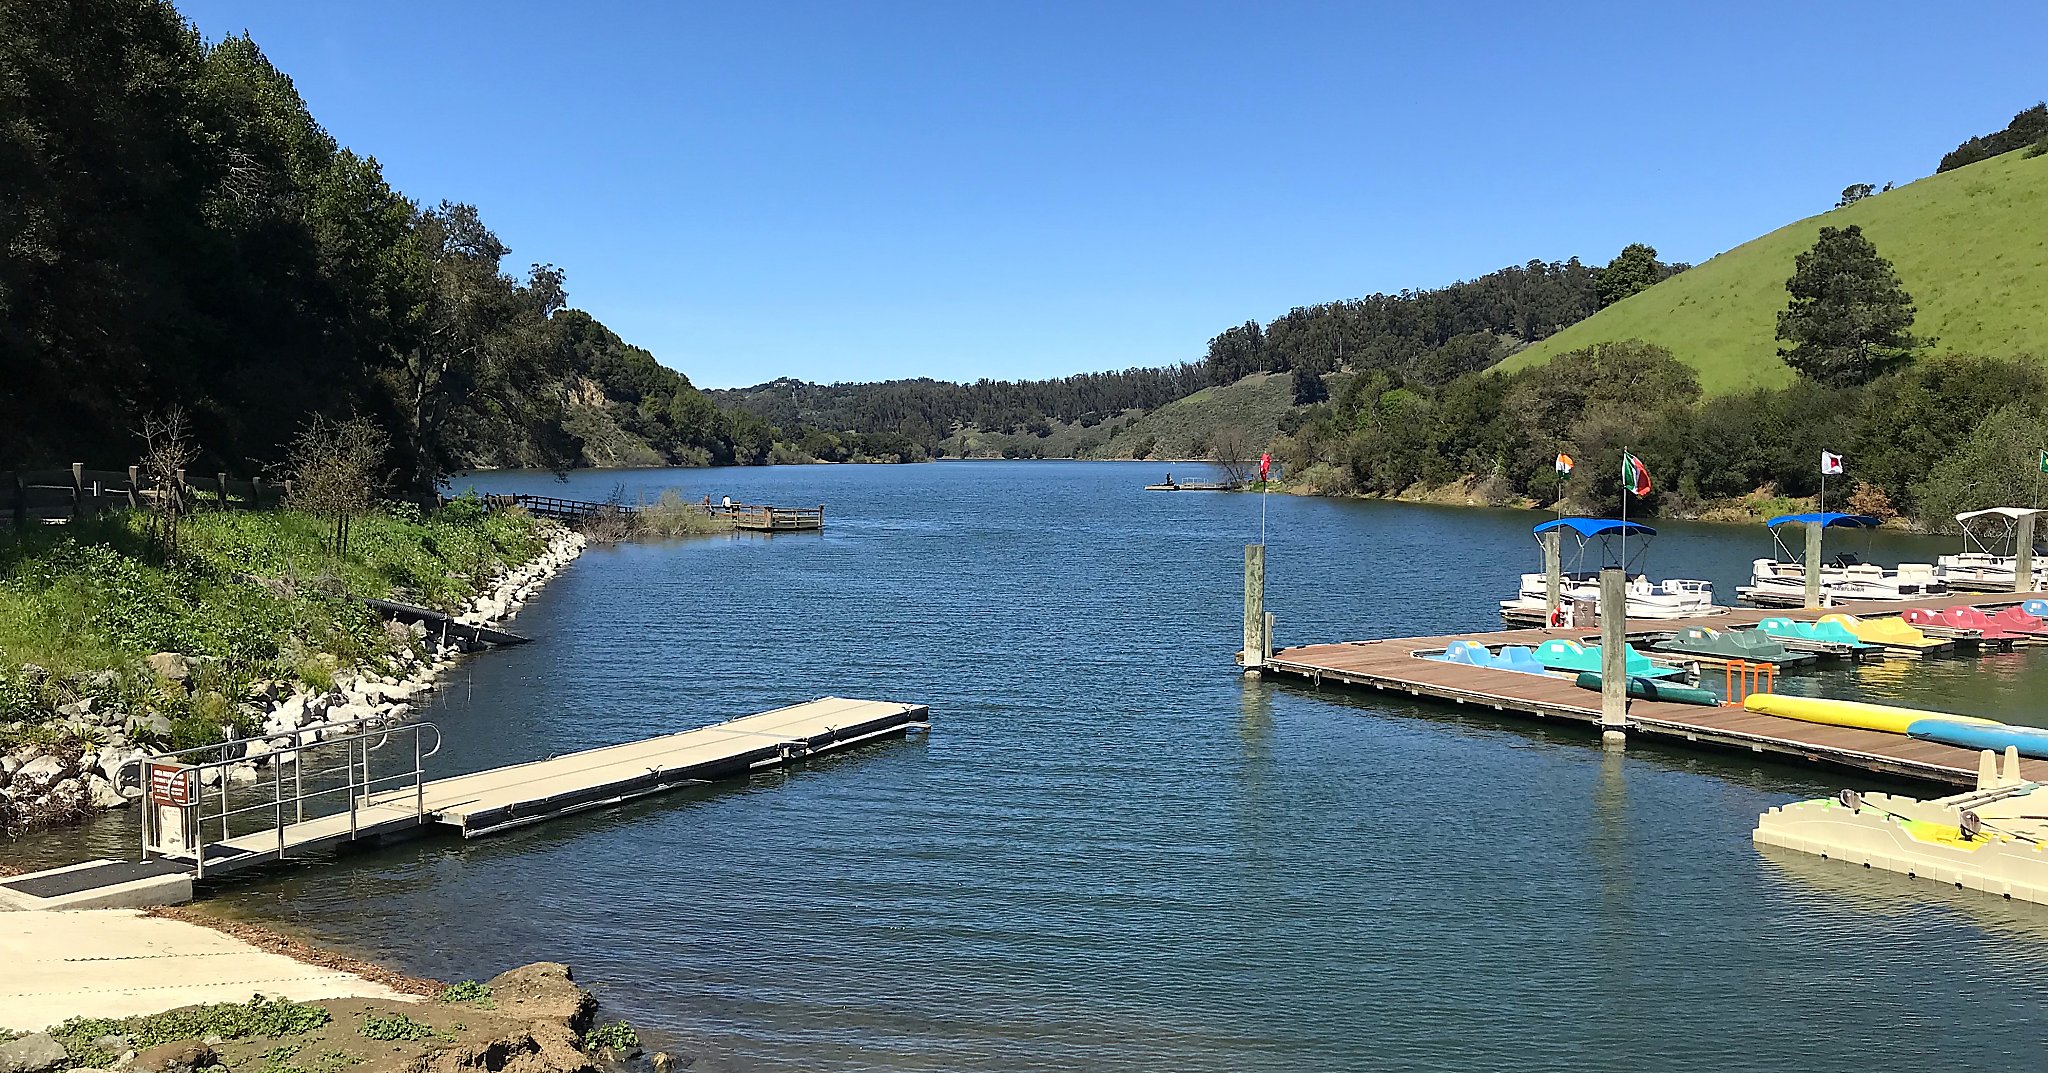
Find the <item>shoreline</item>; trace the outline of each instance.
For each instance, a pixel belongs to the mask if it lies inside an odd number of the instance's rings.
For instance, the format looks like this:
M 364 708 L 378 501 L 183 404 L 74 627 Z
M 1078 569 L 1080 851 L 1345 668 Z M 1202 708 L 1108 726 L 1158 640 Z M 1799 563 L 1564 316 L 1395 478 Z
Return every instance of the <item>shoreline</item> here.
M 434 642 L 423 624 L 406 627 L 388 619 L 382 622 L 393 673 L 338 668 L 328 688 L 272 683 L 247 699 L 252 721 L 261 722 L 254 734 L 225 743 L 242 751 L 229 777 L 254 782 L 266 766 L 296 762 L 299 749 L 316 743 L 342 723 L 359 722 L 372 726 L 406 722 L 413 716 L 415 702 L 439 689 L 442 676 L 472 651 L 458 641 Z M 143 796 L 142 771 L 148 760 L 176 751 L 117 740 L 68 758 L 62 751 L 30 745 L 4 751 L 12 803 L 22 814 L 56 816 L 56 822 L 35 823 L 5 836 L 8 841 L 30 840 L 43 831 L 75 826 L 104 813 L 134 806 Z M 456 609 L 451 617 L 467 625 L 494 627 L 511 622 L 521 608 L 586 549 L 589 543 L 579 532 L 548 522 L 546 542 L 532 559 L 506 570 Z M 109 738 L 127 724 L 128 716 L 116 707 L 97 711 L 89 703 L 75 712 L 56 712 Z M 197 657 L 161 652 L 145 661 L 169 684 L 183 686 Z M 35 771 L 39 786 L 30 788 L 21 773 Z

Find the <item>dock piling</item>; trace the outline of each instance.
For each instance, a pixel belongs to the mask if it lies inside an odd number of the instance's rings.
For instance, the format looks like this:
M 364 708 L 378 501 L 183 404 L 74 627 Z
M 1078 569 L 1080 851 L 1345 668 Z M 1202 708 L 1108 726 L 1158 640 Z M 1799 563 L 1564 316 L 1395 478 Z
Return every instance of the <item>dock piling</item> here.
M 1264 610 L 1263 594 L 1265 574 L 1265 546 L 1261 544 L 1247 544 L 1245 550 L 1243 633 L 1241 650 L 1244 675 L 1249 678 L 1259 678 L 1266 661 L 1268 642 L 1266 631 L 1267 617 Z
M 1805 523 L 1806 531 L 1804 575 L 1804 593 L 1805 607 L 1809 609 L 1821 608 L 1821 557 L 1823 525 L 1816 521 Z
M 1624 568 L 1609 566 L 1602 569 L 1600 575 L 1600 605 L 1599 616 L 1602 644 L 1601 673 L 1601 726 L 1603 747 L 1619 748 L 1626 739 L 1628 685 L 1626 660 L 1627 648 L 1627 598 Z
M 1558 621 L 1557 613 L 1561 603 L 1562 581 L 1561 531 L 1555 527 L 1541 534 L 1546 577 L 1546 590 L 1545 625 L 1553 624 Z
M 2035 588 L 2033 577 L 2033 555 L 2034 533 L 2036 514 L 2026 513 L 2016 518 L 2015 547 L 2015 592 L 2031 592 Z

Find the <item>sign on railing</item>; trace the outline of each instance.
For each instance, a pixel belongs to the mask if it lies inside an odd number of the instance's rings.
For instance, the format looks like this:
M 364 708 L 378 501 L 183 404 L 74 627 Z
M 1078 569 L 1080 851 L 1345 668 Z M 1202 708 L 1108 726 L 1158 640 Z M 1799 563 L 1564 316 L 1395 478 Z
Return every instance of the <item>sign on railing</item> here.
M 182 774 L 189 769 L 185 765 L 150 763 L 149 768 L 149 795 L 151 804 L 174 807 L 184 807 L 192 804 L 191 784 Z

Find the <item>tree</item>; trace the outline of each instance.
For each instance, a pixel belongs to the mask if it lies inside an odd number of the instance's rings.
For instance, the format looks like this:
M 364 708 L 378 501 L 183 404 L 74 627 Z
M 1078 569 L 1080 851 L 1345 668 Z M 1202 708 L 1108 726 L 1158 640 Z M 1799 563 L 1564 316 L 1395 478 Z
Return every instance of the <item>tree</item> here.
M 172 406 L 161 414 L 146 415 L 138 432 L 144 443 L 141 469 L 148 491 L 148 537 L 160 556 L 167 560 L 177 557 L 181 519 L 186 511 L 185 492 L 185 471 L 199 453 L 192 440 L 188 418 L 182 409 Z
M 1795 271 L 1786 284 L 1792 299 L 1779 316 L 1777 338 L 1792 345 L 1779 350 L 1779 356 L 1796 370 L 1819 383 L 1835 385 L 1863 384 L 1906 360 L 1925 343 L 1909 333 L 1916 310 L 1890 262 L 1882 257 L 1857 225 L 1844 228 L 1823 227 L 1813 248 L 1797 257 Z
M 1874 195 L 1875 191 L 1873 184 L 1865 183 L 1857 183 L 1844 188 L 1834 208 L 1842 208 Z
M 1609 306 L 1654 285 L 1664 277 L 1663 267 L 1657 259 L 1657 249 L 1646 244 L 1632 243 L 1624 248 L 1608 265 L 1597 271 L 1595 280 L 1601 308 Z
M 2048 137 L 2048 102 L 2043 102 L 2017 113 L 2006 128 L 1990 135 L 1972 137 L 1943 157 L 1936 170 L 1940 173 L 2037 143 Z
M 290 450 L 291 508 L 328 519 L 332 526 L 331 549 L 337 557 L 346 554 L 351 520 L 371 508 L 384 477 L 382 469 L 389 441 L 378 425 L 360 416 L 335 422 L 317 414 L 294 440 Z
M 1209 435 L 1210 459 L 1222 469 L 1227 483 L 1234 485 L 1250 484 L 1256 468 L 1253 464 L 1250 438 L 1243 429 L 1236 426 L 1222 426 Z

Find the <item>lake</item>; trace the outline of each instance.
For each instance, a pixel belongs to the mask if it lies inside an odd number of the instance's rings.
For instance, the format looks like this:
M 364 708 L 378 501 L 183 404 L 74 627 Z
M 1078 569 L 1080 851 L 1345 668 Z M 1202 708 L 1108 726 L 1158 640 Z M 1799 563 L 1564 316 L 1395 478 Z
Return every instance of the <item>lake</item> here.
M 826 532 L 592 548 L 515 620 L 537 643 L 465 661 L 424 714 L 446 730 L 442 775 L 664 733 L 827 694 L 929 703 L 933 731 L 732 786 L 695 790 L 474 842 L 428 839 L 275 873 L 227 890 L 224 907 L 419 974 L 457 981 L 540 959 L 569 961 L 615 1015 L 654 1029 L 715 1071 L 1170 1070 L 1191 1073 L 1314 1070 L 1968 1070 L 2038 1062 L 2048 1026 L 2048 915 L 2025 907 L 1753 847 L 1748 836 L 1763 809 L 1870 779 L 1766 760 L 1645 745 L 1604 753 L 1593 733 L 1371 695 L 1237 679 L 1242 546 L 1268 532 L 1268 598 L 1281 644 L 1497 627 L 1496 605 L 1538 561 L 1530 512 L 1143 490 L 1161 464 L 982 462 L 920 465 L 479 475 L 478 488 L 592 498 L 677 487 L 688 496 L 828 507 Z M 1871 694 L 2038 723 L 2046 655 L 1883 665 L 1789 680 L 1805 691 Z M 1652 575 L 1706 577 L 1727 602 L 1771 543 L 1762 527 L 1668 524 L 1647 557 Z M 1832 546 L 1882 562 L 1930 558 L 1953 541 L 1830 534 Z M 120 842 L 125 818 L 46 842 L 40 853 Z

